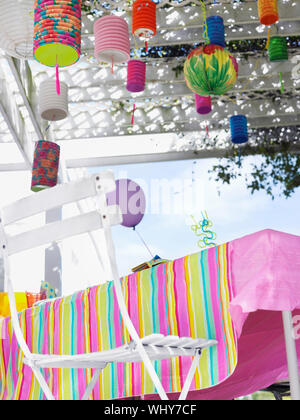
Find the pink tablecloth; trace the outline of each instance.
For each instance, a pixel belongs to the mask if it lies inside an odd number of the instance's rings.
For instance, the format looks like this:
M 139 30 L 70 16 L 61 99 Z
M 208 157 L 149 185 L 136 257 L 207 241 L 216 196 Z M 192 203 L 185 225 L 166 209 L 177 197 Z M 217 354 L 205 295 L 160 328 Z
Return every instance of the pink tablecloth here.
M 299 366 L 300 371 L 300 237 L 271 230 L 264 230 L 230 242 L 230 274 L 233 296 L 230 305 L 230 311 L 238 338 L 238 362 L 234 373 L 222 383 L 207 390 L 190 392 L 187 399 L 231 399 L 247 395 L 270 385 L 277 381 L 288 378 L 288 373 L 282 324 L 281 311 L 286 310 L 293 310 L 294 330 L 298 354 Z M 176 399 L 178 394 L 170 394 L 170 399 Z M 158 399 L 155 395 L 145 397 L 149 399 Z

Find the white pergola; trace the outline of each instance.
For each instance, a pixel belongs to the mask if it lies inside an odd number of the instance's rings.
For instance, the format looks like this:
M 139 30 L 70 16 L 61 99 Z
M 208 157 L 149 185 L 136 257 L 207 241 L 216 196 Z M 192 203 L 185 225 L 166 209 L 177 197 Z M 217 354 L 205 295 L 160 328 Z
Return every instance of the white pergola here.
M 16 142 L 21 152 L 25 162 L 8 161 L 0 163 L 0 170 L 20 170 L 31 164 L 33 142 L 46 136 L 63 146 L 66 167 L 71 168 L 194 158 L 196 152 L 198 158 L 222 156 L 230 146 L 229 117 L 237 112 L 246 114 L 252 136 L 251 141 L 255 146 L 257 129 L 283 128 L 285 137 L 294 141 L 299 134 L 298 130 L 300 109 L 299 93 L 300 79 L 292 79 L 292 72 L 299 48 L 289 49 L 289 62 L 270 63 L 266 50 L 239 52 L 235 54 L 239 64 L 239 77 L 236 86 L 227 96 L 213 98 L 213 112 L 206 118 L 199 116 L 195 110 L 193 93 L 186 86 L 182 72 L 176 75 L 176 68 L 182 67 L 186 57 L 170 57 L 150 58 L 143 53 L 140 58 L 147 63 L 147 82 L 145 92 L 133 95 L 126 90 L 126 64 L 118 66 L 112 75 L 109 67 L 97 63 L 93 56 L 94 37 L 93 32 L 93 22 L 104 13 L 115 13 L 123 17 L 131 24 L 131 1 L 86 1 L 93 11 L 83 15 L 82 42 L 82 56 L 79 62 L 70 67 L 60 69 L 60 78 L 69 86 L 69 118 L 52 124 L 49 132 L 45 132 L 46 124 L 40 119 L 37 106 L 39 84 L 46 78 L 54 76 L 54 70 L 38 63 L 32 58 L 33 16 L 33 0 L 0 0 L 0 11 L 13 9 L 15 2 L 18 6 L 18 16 L 23 22 L 13 27 L 18 44 L 12 48 L 9 18 L 0 30 L 4 51 L 0 61 L 1 110 L 0 129 L 1 144 Z M 149 50 L 153 46 L 194 45 L 203 41 L 203 20 L 199 1 L 189 2 L 185 0 L 157 0 L 157 34 L 149 43 Z M 226 41 L 262 39 L 267 38 L 267 28 L 259 24 L 256 1 L 206 1 L 208 15 L 221 15 L 226 23 Z M 272 33 L 291 37 L 300 35 L 300 3 L 292 0 L 278 0 L 280 22 L 272 27 Z M 144 44 L 130 37 L 132 49 L 139 55 Z M 133 103 L 136 107 L 134 125 L 130 125 Z M 205 129 L 207 123 L 213 140 L 207 140 Z M 284 93 L 280 93 L 280 72 L 284 83 Z

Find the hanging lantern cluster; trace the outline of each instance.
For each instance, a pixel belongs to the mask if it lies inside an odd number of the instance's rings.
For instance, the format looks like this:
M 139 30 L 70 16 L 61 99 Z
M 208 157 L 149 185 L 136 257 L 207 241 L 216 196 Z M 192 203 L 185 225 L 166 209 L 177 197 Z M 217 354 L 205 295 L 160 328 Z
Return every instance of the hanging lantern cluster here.
M 32 180 L 31 187 L 32 191 L 37 192 L 47 188 L 53 187 L 57 184 L 59 163 L 60 150 L 60 146 L 53 142 L 41 140 L 35 143 L 35 148 L 33 165 L 32 174 Z
M 80 58 L 81 38 L 81 0 L 35 0 L 34 21 L 34 56 L 37 61 L 48 66 L 56 68 L 56 82 L 49 80 L 42 83 L 40 87 L 40 116 L 49 121 L 57 121 L 67 117 L 68 111 L 68 86 L 59 82 L 58 68 L 73 64 Z M 206 43 L 189 54 L 184 64 L 184 76 L 186 84 L 194 94 L 196 111 L 201 115 L 208 115 L 212 110 L 212 95 L 222 96 L 233 88 L 238 76 L 238 65 L 236 59 L 225 47 L 225 26 L 221 16 L 211 16 L 207 18 L 204 9 L 205 33 Z M 110 64 L 113 73 L 114 64 L 127 63 L 127 90 L 134 94 L 144 91 L 146 80 L 146 63 L 138 58 L 130 59 L 130 49 L 129 28 L 126 20 L 118 16 L 110 15 L 99 18 L 94 24 L 95 46 L 94 54 L 98 61 Z M 32 182 L 33 192 L 55 185 L 57 178 L 59 155 L 59 146 L 51 142 L 41 141 L 36 143 Z M 156 3 L 151 0 L 134 0 L 132 8 L 132 35 L 145 42 L 146 53 L 149 40 L 156 35 Z M 260 23 L 269 27 L 279 20 L 277 0 L 258 0 L 258 12 Z M 270 37 L 271 28 L 269 28 L 269 37 L 267 45 L 270 62 L 288 60 L 288 53 L 286 39 L 279 36 Z M 243 115 L 236 115 L 230 118 L 231 139 L 234 144 L 242 144 L 248 142 L 247 118 Z M 131 124 L 133 124 L 135 107 L 134 105 Z M 205 3 L 201 1 L 203 10 Z
M 202 54 L 206 54 L 205 53 L 213 50 L 213 46 L 218 46 L 224 49 L 225 45 L 225 28 L 223 19 L 219 16 L 212 16 L 206 19 L 206 12 L 204 11 L 203 15 L 205 22 L 205 28 L 204 35 L 206 39 L 206 43 L 209 43 L 208 48 L 202 50 Z M 187 85 L 191 88 L 192 84 L 194 87 L 195 103 L 197 113 L 201 115 L 205 115 L 209 114 L 212 110 L 212 101 L 210 96 L 208 96 L 209 90 L 211 86 L 214 90 L 216 86 L 212 86 L 209 79 L 207 79 L 207 83 L 205 89 L 205 94 L 203 97 L 203 84 L 201 88 L 202 92 L 200 96 L 199 84 L 196 80 L 195 73 L 187 64 L 186 67 L 186 79 Z M 203 78 L 209 78 L 211 76 L 208 74 L 202 73 Z M 208 126 L 206 124 L 206 129 L 207 135 L 209 135 Z M 209 93 L 212 94 L 212 91 Z M 198 84 L 198 86 L 194 86 Z
M 80 58 L 81 44 L 81 0 L 35 0 L 34 21 L 34 43 L 33 54 L 35 59 L 46 66 L 56 67 L 57 93 L 60 94 L 60 89 L 58 73 L 58 68 L 68 66 L 74 64 Z
M 264 25 L 269 26 L 275 24 L 279 19 L 277 0 L 258 0 L 258 12 L 260 23 Z
M 147 43 L 149 39 L 156 35 L 156 4 L 151 0 L 137 0 L 133 3 L 132 16 L 132 33 L 140 39 L 145 41 L 145 46 L 146 52 L 148 48 Z
M 81 0 L 35 0 L 34 5 L 34 25 L 33 56 L 40 63 L 50 67 L 55 67 L 56 71 L 56 80 L 47 80 L 41 84 L 39 95 L 39 110 L 41 118 L 51 121 L 57 121 L 67 117 L 68 111 L 68 89 L 66 84 L 59 81 L 59 67 L 63 67 L 71 65 L 79 60 L 81 52 Z M 33 162 L 31 190 L 37 192 L 57 185 L 59 164 L 60 148 L 56 143 L 44 140 L 36 142 Z
M 145 42 L 145 50 L 148 51 L 148 40 L 156 35 L 156 4 L 151 0 L 137 0 L 133 2 L 132 15 L 132 34 Z M 127 90 L 130 92 L 135 93 L 144 91 L 146 78 L 146 63 L 137 59 L 129 60 L 127 67 Z M 134 123 L 135 103 L 133 109 L 131 123 L 132 125 Z
M 68 87 L 66 83 L 62 82 L 60 84 L 60 95 L 57 94 L 56 88 L 56 84 L 55 80 L 47 79 L 40 84 L 39 91 L 39 111 L 41 118 L 50 121 L 58 121 L 66 118 L 68 114 Z

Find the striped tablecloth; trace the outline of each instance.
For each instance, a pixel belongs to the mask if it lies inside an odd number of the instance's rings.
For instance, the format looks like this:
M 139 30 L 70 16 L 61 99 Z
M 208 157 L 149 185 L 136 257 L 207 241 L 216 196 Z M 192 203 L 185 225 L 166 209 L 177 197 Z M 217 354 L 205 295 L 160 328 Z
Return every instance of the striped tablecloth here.
M 218 340 L 218 345 L 204 351 L 191 386 L 192 390 L 204 389 L 221 383 L 233 373 L 237 363 L 237 349 L 235 335 L 228 308 L 231 297 L 229 274 L 228 246 L 225 244 L 127 276 L 121 279 L 126 302 L 132 320 L 141 337 L 153 333 L 193 337 L 202 337 Z M 24 311 L 20 313 L 20 322 L 29 347 L 34 353 L 61 354 L 76 354 L 110 349 L 129 342 L 130 338 L 121 319 L 112 283 L 109 282 Z M 0 399 L 44 399 L 43 394 L 29 367 L 23 364 L 23 355 L 19 348 L 12 330 L 10 318 L 0 320 L 1 339 L 0 344 Z M 103 371 L 91 397 L 93 399 L 113 399 L 155 393 L 154 387 L 142 363 L 109 364 Z M 46 378 L 55 397 L 61 399 L 79 399 L 83 395 L 86 385 L 92 374 L 92 369 L 50 369 L 45 371 Z M 153 362 L 167 393 L 180 391 L 191 363 L 190 356 Z

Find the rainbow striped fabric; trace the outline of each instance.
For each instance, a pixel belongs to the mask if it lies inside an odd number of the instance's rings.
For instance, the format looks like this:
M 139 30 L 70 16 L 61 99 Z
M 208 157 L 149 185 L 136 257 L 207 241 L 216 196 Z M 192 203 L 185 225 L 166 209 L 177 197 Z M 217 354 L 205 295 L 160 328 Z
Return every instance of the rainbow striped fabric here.
M 237 361 L 237 351 L 236 338 L 228 309 L 231 293 L 229 283 L 228 250 L 225 244 L 139 272 L 130 275 L 122 279 L 123 290 L 130 315 L 136 328 L 142 336 L 154 333 L 193 337 L 204 337 L 218 340 L 218 345 L 204 351 L 190 389 L 196 390 L 213 386 L 225 380 L 234 371 Z M 70 354 L 106 350 L 129 342 L 130 338 L 121 319 L 112 283 L 110 282 L 20 312 L 20 323 L 31 351 L 54 354 Z M 0 322 L 1 331 L 0 350 L 0 399 L 15 399 L 36 400 L 45 398 L 29 367 L 22 363 L 23 357 L 11 328 L 10 318 L 6 318 Z M 93 399 L 114 399 L 155 393 L 152 382 L 141 363 L 109 364 L 103 371 L 91 397 Z M 45 376 L 56 399 L 79 399 L 83 395 L 86 385 L 92 377 L 92 369 L 45 369 Z M 167 392 L 180 392 L 192 360 L 189 356 L 153 362 Z

